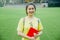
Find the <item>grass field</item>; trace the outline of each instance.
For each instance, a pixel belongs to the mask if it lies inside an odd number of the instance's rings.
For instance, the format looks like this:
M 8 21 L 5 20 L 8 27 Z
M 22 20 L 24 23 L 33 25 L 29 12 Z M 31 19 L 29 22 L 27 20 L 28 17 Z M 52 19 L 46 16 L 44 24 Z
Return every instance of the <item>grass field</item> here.
M 25 17 L 26 16 L 25 9 L 26 8 L 0 8 L 0 40 L 21 40 L 21 36 L 20 38 L 17 34 L 17 30 L 16 30 L 18 23 L 18 22 L 21 17 Z M 37 8 L 37 10 L 35 14 L 36 17 L 40 18 L 44 28 L 43 33 L 41 36 L 41 40 L 60 40 L 60 8 Z

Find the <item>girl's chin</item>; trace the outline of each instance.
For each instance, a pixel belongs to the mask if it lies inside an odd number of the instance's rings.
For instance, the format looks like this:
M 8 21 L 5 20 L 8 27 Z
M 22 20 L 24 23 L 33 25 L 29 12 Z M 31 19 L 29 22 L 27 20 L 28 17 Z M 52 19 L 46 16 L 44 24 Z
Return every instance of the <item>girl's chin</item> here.
M 28 14 L 31 15 L 33 15 L 33 13 Z
M 34 13 L 29 13 L 30 16 L 34 15 L 32 14 Z
M 34 13 L 30 13 L 28 14 L 32 14 Z

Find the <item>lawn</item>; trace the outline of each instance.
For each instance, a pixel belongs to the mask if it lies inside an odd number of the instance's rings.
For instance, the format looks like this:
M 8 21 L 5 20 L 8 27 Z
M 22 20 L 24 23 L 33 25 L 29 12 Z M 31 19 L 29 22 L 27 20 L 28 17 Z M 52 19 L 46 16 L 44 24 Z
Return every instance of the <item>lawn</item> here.
M 16 30 L 18 25 L 19 19 L 26 16 L 25 9 L 26 8 L 0 8 L 0 40 L 21 40 L 21 37 L 17 35 L 17 30 Z M 54 8 L 37 8 L 35 15 L 36 17 L 40 18 L 41 21 L 43 25 L 44 30 L 43 28 L 43 33 L 40 37 L 41 40 L 60 40 L 60 8 L 56 8 L 58 7 Z

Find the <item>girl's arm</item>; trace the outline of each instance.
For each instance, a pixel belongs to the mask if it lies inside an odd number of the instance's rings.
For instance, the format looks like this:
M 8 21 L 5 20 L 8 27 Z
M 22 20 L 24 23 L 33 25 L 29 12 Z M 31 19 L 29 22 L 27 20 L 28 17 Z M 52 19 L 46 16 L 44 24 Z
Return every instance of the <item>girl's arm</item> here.
M 41 21 L 39 19 L 38 24 L 38 30 L 40 30 L 40 31 L 37 35 L 36 33 L 34 37 L 36 38 L 42 34 L 43 28 Z
M 35 38 L 33 37 L 26 36 L 25 34 L 19 31 L 18 30 L 18 35 L 24 38 L 26 38 L 31 40 L 35 40 Z
M 23 30 L 23 22 L 24 18 L 21 18 L 18 24 L 17 30 L 17 34 L 22 37 L 24 38 L 31 39 L 31 38 L 27 36 L 22 32 Z
M 41 30 L 38 34 L 34 34 L 35 39 L 36 38 L 40 36 L 41 36 L 42 32 Z

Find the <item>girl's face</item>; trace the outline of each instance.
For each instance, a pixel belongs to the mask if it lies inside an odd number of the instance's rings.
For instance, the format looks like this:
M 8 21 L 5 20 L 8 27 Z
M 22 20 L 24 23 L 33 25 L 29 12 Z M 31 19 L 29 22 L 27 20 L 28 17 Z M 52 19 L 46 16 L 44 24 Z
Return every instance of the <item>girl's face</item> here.
M 33 5 L 29 5 L 27 9 L 27 12 L 29 16 L 33 16 L 35 11 L 35 9 Z

